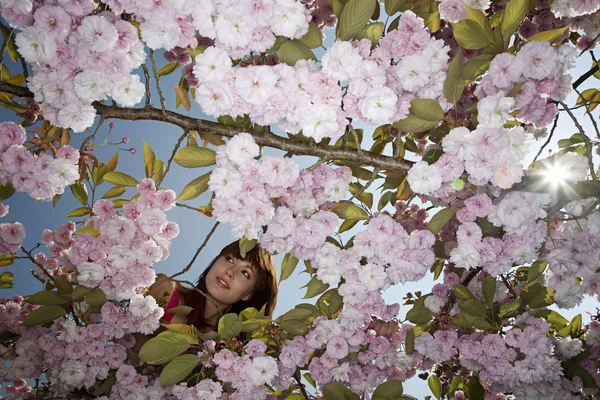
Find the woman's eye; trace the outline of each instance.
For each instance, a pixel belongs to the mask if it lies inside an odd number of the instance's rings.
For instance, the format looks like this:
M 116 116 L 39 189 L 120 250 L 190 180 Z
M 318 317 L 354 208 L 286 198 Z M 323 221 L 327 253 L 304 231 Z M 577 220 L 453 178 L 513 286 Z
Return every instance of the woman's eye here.
M 231 263 L 233 262 L 233 258 L 230 256 L 226 256 L 225 258 L 227 259 L 225 260 Z
M 243 270 L 243 274 L 249 279 L 250 278 L 250 274 L 249 271 L 245 270 L 244 272 Z

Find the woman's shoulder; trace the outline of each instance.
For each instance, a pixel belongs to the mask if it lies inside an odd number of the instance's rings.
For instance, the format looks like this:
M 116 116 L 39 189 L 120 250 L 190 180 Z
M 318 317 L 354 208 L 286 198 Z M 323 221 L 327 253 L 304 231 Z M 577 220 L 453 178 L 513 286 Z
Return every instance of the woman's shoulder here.
M 169 276 L 161 273 L 162 274 L 157 274 L 155 282 L 149 289 L 148 294 L 156 299 L 159 304 L 166 301 L 170 298 L 174 291 L 178 290 L 179 283 L 169 280 Z

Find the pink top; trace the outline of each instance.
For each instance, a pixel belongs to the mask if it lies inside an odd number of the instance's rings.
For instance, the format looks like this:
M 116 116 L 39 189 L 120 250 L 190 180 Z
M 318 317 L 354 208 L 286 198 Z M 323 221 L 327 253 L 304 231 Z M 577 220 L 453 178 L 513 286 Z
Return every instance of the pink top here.
M 172 295 L 167 305 L 166 310 L 176 307 L 179 305 L 179 299 L 180 295 L 178 290 L 175 290 Z M 171 313 L 165 311 L 163 318 L 164 321 L 170 323 L 175 314 Z

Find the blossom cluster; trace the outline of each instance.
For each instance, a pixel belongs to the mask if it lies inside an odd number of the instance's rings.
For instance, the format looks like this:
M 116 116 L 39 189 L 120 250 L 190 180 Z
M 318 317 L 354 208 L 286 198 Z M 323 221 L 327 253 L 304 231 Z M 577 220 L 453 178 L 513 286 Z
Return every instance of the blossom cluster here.
M 338 290 L 343 299 L 344 308 L 334 321 L 323 317 L 317 318 L 306 338 L 297 337 L 283 345 L 280 359 L 284 367 L 292 373 L 296 367 L 303 367 L 308 361 L 307 354 L 315 353 L 308 366 L 313 377 L 322 385 L 335 381 L 347 384 L 358 394 L 372 389 L 387 379 L 404 380 L 415 374 L 412 358 L 396 350 L 412 327 L 408 325 L 388 339 L 366 331 L 374 314 L 387 321 L 395 317 L 400 307 L 396 304 L 387 305 L 380 293 L 392 285 L 422 279 L 433 263 L 434 255 L 432 248 L 436 238 L 427 230 L 415 230 L 408 234 L 400 224 L 387 214 L 379 214 L 370 220 L 366 231 L 358 233 L 354 240 L 354 246 L 346 250 L 342 250 L 330 243 L 325 243 L 311 261 L 311 265 L 317 269 L 316 276 L 325 283 L 336 285 L 343 281 Z
M 178 235 L 179 229 L 177 223 L 168 221 L 165 212 L 173 207 L 176 195 L 172 190 L 156 190 L 153 180 L 146 179 L 138 184 L 139 198 L 123 206 L 123 214 L 119 216 L 112 202 L 107 200 L 98 200 L 92 208 L 94 215 L 89 224 L 96 229 L 99 234 L 81 233 L 68 254 L 68 259 L 78 273 L 77 280 L 81 285 L 92 288 L 99 286 L 108 298 L 117 297 L 128 300 L 155 281 L 153 263 L 166 259 L 170 251 L 170 240 Z
M 516 54 L 502 53 L 496 56 L 491 62 L 487 75 L 482 80 L 474 93 L 481 98 L 478 107 L 478 119 L 484 126 L 501 126 L 509 116 L 508 112 L 516 109 L 520 110 L 517 117 L 520 121 L 533 124 L 538 127 L 548 125 L 554 118 L 558 112 L 558 107 L 551 101 L 564 101 L 571 90 L 571 76 L 565 72 L 573 66 L 577 52 L 575 48 L 569 45 L 564 45 L 558 48 L 545 41 L 531 41 L 524 44 Z M 515 85 L 523 83 L 514 98 L 514 102 L 504 97 Z M 485 100 L 489 96 L 493 96 L 490 100 Z
M 259 161 L 255 160 L 259 153 L 259 147 L 249 133 L 239 133 L 217 151 L 217 167 L 212 171 L 208 186 L 215 194 L 213 201 L 213 214 L 219 221 L 230 224 L 234 236 L 258 239 L 263 226 L 267 226 L 266 232 L 260 236 L 260 244 L 270 252 L 291 252 L 300 258 L 311 258 L 314 253 L 337 228 L 338 217 L 333 212 L 318 209 L 329 202 L 341 200 L 348 189 L 351 174 L 348 168 L 341 168 L 334 170 L 327 166 L 320 166 L 311 171 L 305 170 L 301 171 L 297 164 L 288 158 L 265 156 Z
M 392 31 L 383 39 L 379 48 L 371 51 L 371 41 L 365 39 L 353 42 L 337 41 L 326 52 L 322 58 L 322 68 L 318 68 L 313 61 L 300 60 L 292 67 L 282 64 L 272 66 L 264 65 L 234 68 L 227 50 L 215 45 L 196 57 L 193 72 L 199 85 L 195 92 L 196 100 L 207 114 L 215 116 L 228 115 L 233 117 L 247 114 L 255 122 L 262 125 L 278 124 L 282 128 L 293 133 L 300 132 L 319 141 L 327 137 L 336 139 L 343 134 L 349 117 L 363 120 L 369 123 L 383 123 L 404 118 L 408 113 L 410 101 L 415 98 L 437 99 L 446 108 L 450 108 L 442 94 L 448 59 L 448 49 L 441 40 L 433 39 L 424 28 L 423 20 L 408 10 L 400 18 L 398 29 Z M 340 82 L 347 82 L 346 93 L 342 95 Z
M 0 298 L 0 331 L 8 337 L 12 334 L 21 335 L 20 339 L 13 345 L 0 344 L 0 380 L 7 383 L 12 382 L 14 384 L 3 387 L 5 394 L 14 396 L 14 398 L 33 399 L 33 390 L 24 379 L 39 376 L 42 370 L 42 362 L 41 353 L 36 344 L 41 332 L 39 328 L 27 329 L 21 327 L 21 323 L 30 312 L 34 310 L 39 306 L 24 303 L 22 296 L 16 296 L 10 299 Z
M 582 352 L 582 342 L 578 339 L 565 338 L 552 340 L 547 334 L 550 324 L 542 319 L 535 319 L 526 313 L 516 321 L 516 326 L 509 330 L 504 335 L 496 334 L 484 334 L 480 332 L 458 336 L 457 332 L 452 330 L 439 330 L 432 334 L 425 332 L 415 339 L 415 350 L 423 356 L 436 363 L 442 363 L 454 358 L 465 368 L 478 373 L 481 381 L 486 383 L 486 390 L 491 393 L 498 392 L 511 392 L 518 398 L 572 398 L 570 387 L 572 383 L 563 377 L 561 362 Z
M 290 376 L 284 377 L 281 372 L 282 365 L 275 358 L 266 355 L 267 345 L 262 341 L 253 338 L 239 351 L 232 351 L 226 348 L 222 349 L 216 349 L 216 344 L 213 340 L 204 341 L 202 350 L 197 353 L 202 360 L 203 367 L 213 369 L 217 380 L 204 379 L 193 386 L 183 383 L 170 388 L 171 393 L 177 400 L 189 400 L 196 399 L 217 400 L 221 398 L 221 394 L 227 392 L 231 400 L 261 400 L 267 398 L 269 394 L 265 385 L 275 387 L 288 388 L 293 380 Z
M 310 15 L 302 3 L 289 0 L 241 0 L 233 6 L 228 2 L 205 0 L 157 2 L 145 0 L 107 0 L 106 3 L 118 14 L 124 11 L 135 14 L 139 21 L 142 38 L 150 48 L 170 50 L 177 47 L 197 47 L 196 30 L 201 36 L 215 40 L 216 45 L 235 58 L 241 58 L 254 50 L 263 52 L 274 45 L 276 35 L 291 38 L 300 38 L 307 32 Z
M 12 122 L 8 121 L 0 123 L 0 180 L 3 184 L 10 183 L 16 191 L 26 193 L 36 199 L 50 201 L 55 195 L 63 193 L 65 187 L 74 183 L 79 177 L 77 164 L 79 160 L 79 152 L 70 146 L 66 145 L 60 147 L 56 152 L 56 157 L 46 153 L 33 154 L 24 146 L 26 135 L 24 128 Z
M 44 3 L 40 6 L 35 5 L 31 19 L 10 22 L 22 29 L 16 36 L 16 43 L 20 54 L 32 66 L 33 76 L 28 79 L 28 86 L 37 102 L 43 102 L 43 117 L 54 125 L 72 129 L 78 133 L 92 125 L 96 113 L 91 104 L 111 96 L 121 106 L 133 106 L 143 98 L 144 86 L 137 75 L 130 72 L 143 63 L 146 56 L 143 44 L 139 41 L 136 27 L 108 10 L 91 16 L 96 6 L 92 0 L 77 2 L 61 0 Z
M 600 247 L 600 211 L 594 211 L 583 219 L 582 214 L 594 204 L 594 199 L 586 199 L 569 203 L 565 207 L 566 215 L 579 219 L 567 221 L 557 219 L 550 224 L 546 246 L 546 254 L 542 259 L 548 263 L 548 284 L 554 291 L 553 299 L 560 308 L 571 308 L 580 304 L 584 295 L 600 297 L 600 277 L 597 272 L 599 267 Z

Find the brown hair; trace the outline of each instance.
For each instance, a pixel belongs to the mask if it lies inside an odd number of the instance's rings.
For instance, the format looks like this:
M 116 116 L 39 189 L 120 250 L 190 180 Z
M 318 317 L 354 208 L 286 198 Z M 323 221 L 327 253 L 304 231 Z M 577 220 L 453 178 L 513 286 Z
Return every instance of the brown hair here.
M 265 316 L 271 316 L 274 310 L 277 301 L 278 287 L 277 275 L 273 259 L 271 255 L 257 244 L 253 249 L 248 252 L 245 257 L 241 257 L 239 245 L 239 241 L 234 241 L 223 248 L 218 256 L 214 258 L 198 279 L 196 287 L 207 294 L 206 281 L 206 277 L 208 272 L 220 257 L 229 255 L 241 260 L 248 261 L 254 266 L 257 274 L 257 280 L 250 297 L 247 301 L 241 300 L 230 306 L 227 313 L 239 313 L 248 307 L 253 307 L 260 311 L 265 306 Z M 204 312 L 207 299 L 202 294 L 195 290 L 186 290 L 181 293 L 184 299 L 184 304 L 194 307 L 188 316 L 188 323 L 198 328 L 205 325 Z

